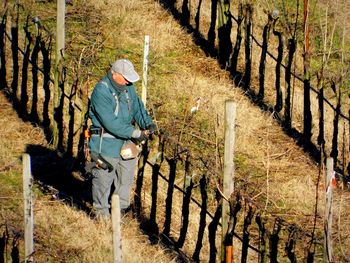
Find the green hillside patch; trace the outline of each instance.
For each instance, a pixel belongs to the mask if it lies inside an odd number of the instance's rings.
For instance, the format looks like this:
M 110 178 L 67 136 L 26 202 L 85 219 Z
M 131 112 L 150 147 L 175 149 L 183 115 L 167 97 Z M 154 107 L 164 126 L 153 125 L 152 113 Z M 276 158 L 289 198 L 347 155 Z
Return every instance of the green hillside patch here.
M 8 195 L 15 194 L 21 192 L 22 188 L 22 174 L 16 171 L 14 171 L 5 173 L 4 172 L 0 173 L 0 183 L 2 186 L 2 190 L 1 194 L 4 195 Z

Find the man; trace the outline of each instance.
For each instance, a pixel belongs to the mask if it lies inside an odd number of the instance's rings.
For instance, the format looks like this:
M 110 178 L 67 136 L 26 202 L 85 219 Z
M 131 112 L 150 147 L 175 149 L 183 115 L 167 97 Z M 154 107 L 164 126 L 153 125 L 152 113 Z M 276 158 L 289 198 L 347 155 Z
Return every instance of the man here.
M 142 102 L 136 93 L 133 83 L 140 79 L 131 62 L 126 59 L 119 59 L 112 64 L 107 76 L 97 83 L 91 96 L 91 101 L 89 113 L 92 122 L 91 133 L 91 138 L 89 144 L 91 156 L 96 164 L 92 171 L 92 190 L 93 206 L 97 217 L 109 217 L 110 213 L 110 200 L 111 188 L 114 183 L 115 192 L 119 195 L 120 203 L 120 207 L 123 212 L 128 211 L 130 205 L 129 197 L 133 181 L 137 159 L 136 147 L 131 143 L 131 148 L 126 149 L 128 153 L 127 158 L 122 158 L 121 153 L 122 147 L 131 141 L 139 143 L 148 138 L 149 134 L 157 130 L 156 126 L 145 109 Z M 137 124 L 139 128 L 135 126 Z

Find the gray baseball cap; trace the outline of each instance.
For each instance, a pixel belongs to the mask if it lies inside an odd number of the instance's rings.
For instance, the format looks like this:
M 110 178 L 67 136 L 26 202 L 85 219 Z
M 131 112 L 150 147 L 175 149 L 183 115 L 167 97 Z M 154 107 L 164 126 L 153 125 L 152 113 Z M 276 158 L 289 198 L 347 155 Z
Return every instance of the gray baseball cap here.
M 138 74 L 135 70 L 133 64 L 127 59 L 120 59 L 116 61 L 111 65 L 111 70 L 122 75 L 124 78 L 130 82 L 135 82 L 139 80 L 140 78 Z

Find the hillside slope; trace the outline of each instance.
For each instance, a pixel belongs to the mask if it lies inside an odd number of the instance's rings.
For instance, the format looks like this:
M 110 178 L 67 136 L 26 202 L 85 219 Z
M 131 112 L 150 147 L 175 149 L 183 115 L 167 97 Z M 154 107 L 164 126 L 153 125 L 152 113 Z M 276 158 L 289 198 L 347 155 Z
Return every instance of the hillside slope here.
M 317 215 L 317 227 L 322 230 L 323 196 L 322 178 L 320 188 L 316 189 L 318 173 L 317 164 L 297 146 L 295 142 L 285 134 L 272 117 L 253 106 L 240 89 L 234 86 L 226 71 L 221 70 L 214 59 L 207 58 L 202 50 L 193 44 L 191 37 L 178 24 L 157 2 L 149 0 L 135 1 L 112 0 L 114 1 L 85 1 L 94 6 L 101 17 L 103 45 L 102 51 L 110 54 L 109 63 L 118 57 L 127 56 L 134 61 L 139 73 L 141 70 L 143 35 L 150 35 L 151 40 L 150 57 L 149 86 L 150 107 L 155 107 L 159 126 L 174 134 L 185 125 L 181 121 L 191 103 L 200 97 L 202 101 L 199 111 L 191 120 L 185 133 L 211 140 L 214 127 L 218 121 L 217 135 L 221 141 L 223 137 L 224 101 L 232 98 L 237 104 L 236 137 L 236 187 L 244 189 L 267 211 L 302 225 L 308 230 L 312 230 L 317 191 L 319 191 L 319 205 Z M 110 245 L 110 224 L 92 221 L 86 213 L 41 194 L 38 190 L 36 205 L 38 254 L 44 259 L 53 260 L 58 259 L 68 262 L 79 262 L 80 258 L 87 262 L 104 262 L 102 258 L 111 254 Z M 12 230 L 21 232 L 21 186 L 20 182 L 21 170 L 20 156 L 31 144 L 36 149 L 45 149 L 44 153 L 52 154 L 40 128 L 22 122 L 18 119 L 5 98 L 1 96 L 0 116 L 7 116 L 1 119 L 0 130 L 2 137 L 0 151 L 1 177 L 0 222 L 9 222 Z M 136 230 L 137 225 L 132 219 L 128 219 L 127 227 L 123 227 L 125 255 L 126 262 L 168 262 L 172 260 L 161 250 L 147 246 L 147 239 Z M 337 231 L 334 239 L 345 243 L 349 233 L 346 210 L 348 196 L 341 193 L 335 197 L 336 227 Z M 95 81 L 104 74 L 103 70 L 109 65 L 94 65 Z M 55 172 L 56 177 L 61 175 L 53 167 L 58 164 L 48 163 L 46 173 Z M 346 258 L 345 252 L 339 252 Z
M 51 194 L 43 194 L 36 183 L 34 189 L 34 218 L 35 222 L 34 231 L 35 241 L 34 246 L 35 252 L 34 257 L 36 262 L 111 262 L 113 257 L 112 247 L 111 222 L 93 220 L 86 212 L 64 202 L 64 196 L 59 196 L 51 189 Z M 54 174 L 62 178 L 64 174 L 48 155 L 49 147 L 41 129 L 23 121 L 19 118 L 4 94 L 0 92 L 0 133 L 1 137 L 0 144 L 0 237 L 3 242 L 7 230 L 9 237 L 7 247 L 7 259 L 9 260 L 13 242 L 19 245 L 20 261 L 24 260 L 23 228 L 24 224 L 23 215 L 22 171 L 21 154 L 35 147 L 36 151 L 35 160 L 40 156 L 42 162 L 48 161 L 47 167 L 52 167 L 44 172 L 48 176 Z M 172 262 L 174 257 L 167 253 L 157 245 L 151 245 L 147 237 L 139 231 L 137 221 L 129 216 L 124 216 L 122 223 L 122 235 L 123 259 L 127 262 Z

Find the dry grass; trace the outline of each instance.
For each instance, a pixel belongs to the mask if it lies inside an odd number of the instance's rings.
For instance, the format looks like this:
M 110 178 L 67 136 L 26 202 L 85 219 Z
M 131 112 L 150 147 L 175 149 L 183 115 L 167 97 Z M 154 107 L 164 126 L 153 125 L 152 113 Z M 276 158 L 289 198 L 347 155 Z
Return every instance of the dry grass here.
M 318 173 L 317 165 L 297 146 L 293 140 L 287 137 L 270 116 L 253 107 L 240 90 L 234 88 L 229 78 L 225 72 L 218 69 L 216 62 L 209 58 L 203 58 L 203 52 L 191 44 L 191 39 L 183 33 L 177 25 L 170 27 L 173 22 L 171 18 L 159 14 L 158 7 L 144 1 L 144 5 L 152 5 L 156 10 L 148 14 L 142 25 L 142 34 L 151 34 L 150 100 L 162 103 L 157 109 L 159 115 L 166 116 L 159 125 L 167 127 L 174 124 L 173 119 L 185 114 L 187 102 L 192 101 L 197 97 L 202 97 L 204 101 L 203 107 L 194 121 L 202 119 L 204 115 L 212 128 L 216 117 L 219 116 L 219 135 L 223 135 L 223 119 L 224 101 L 229 98 L 234 99 L 238 104 L 237 117 L 237 137 L 236 152 L 238 156 L 244 159 L 244 163 L 238 164 L 237 177 L 252 188 L 252 194 L 259 197 L 263 204 L 266 203 L 269 210 L 304 225 L 310 230 L 314 213 L 316 180 Z M 130 9 L 136 13 L 140 5 L 133 5 L 129 1 Z M 322 216 L 322 198 L 318 212 Z M 323 188 L 321 179 L 320 196 L 322 196 Z M 158 34 L 154 34 L 155 24 Z M 180 34 L 174 39 L 175 32 Z M 294 100 L 300 100 L 297 95 Z M 173 102 L 180 101 L 180 105 Z M 318 223 L 323 224 L 319 219 Z
M 112 229 L 111 222 L 102 220 L 101 221 L 91 220 L 85 213 L 58 202 L 38 203 L 36 205 L 36 214 L 38 218 L 36 223 L 38 233 L 45 233 L 45 235 L 37 237 L 37 242 L 39 246 L 38 254 L 40 255 L 37 260 L 42 263 L 45 257 L 62 261 L 71 262 L 109 262 L 113 260 L 112 241 Z M 148 238 L 139 231 L 137 222 L 129 217 L 124 217 L 122 225 L 122 237 L 123 259 L 126 262 L 172 262 L 171 256 L 166 254 L 165 251 L 154 245 L 150 245 Z
M 86 213 L 53 198 L 42 194 L 36 190 L 34 206 L 35 227 L 35 262 L 106 262 L 112 260 L 111 223 L 92 220 Z M 0 94 L 0 116 L 0 133 L 2 137 L 0 144 L 0 222 L 8 226 L 11 238 L 16 234 L 23 235 L 23 210 L 21 174 L 21 156 L 28 145 L 39 145 L 48 147 L 41 129 L 28 123 L 24 123 L 17 117 L 10 104 L 3 94 Z M 150 245 L 147 237 L 140 232 L 138 224 L 134 219 L 127 217 L 123 219 L 122 231 L 123 255 L 125 262 L 172 262 L 174 258 L 159 246 Z M 19 244 L 20 252 L 20 258 L 23 259 L 23 244 L 22 240 Z M 5 230 L 2 225 L 1 231 Z
M 192 119 L 187 131 L 198 133 L 211 141 L 216 118 L 219 120 L 218 135 L 220 142 L 223 138 L 224 103 L 228 99 L 232 99 L 237 103 L 236 138 L 236 187 L 245 187 L 252 197 L 270 212 L 280 215 L 292 222 L 303 224 L 307 229 L 311 229 L 314 211 L 316 186 L 318 167 L 281 129 L 270 115 L 262 112 L 251 104 L 242 91 L 234 86 L 227 73 L 219 68 L 215 60 L 204 56 L 203 52 L 193 44 L 192 40 L 170 15 L 163 10 L 157 2 L 145 0 L 139 1 L 100 1 L 91 2 L 101 14 L 101 38 L 95 41 L 104 45 L 101 53 L 109 52 L 108 63 L 121 56 L 126 56 L 133 60 L 138 71 L 141 72 L 141 66 L 144 34 L 150 35 L 151 40 L 149 82 L 150 107 L 154 108 L 160 127 L 169 128 L 175 135 L 179 128 L 175 120 L 183 120 L 186 112 L 197 97 L 202 97 L 203 101 L 199 112 Z M 43 259 L 54 259 L 63 257 L 68 262 L 78 262 L 80 258 L 87 262 L 103 262 L 103 258 L 110 257 L 110 224 L 93 222 L 85 213 L 58 202 L 49 202 L 44 198 L 36 202 L 39 252 Z M 27 143 L 39 144 L 47 147 L 40 129 L 22 123 L 15 117 L 8 117 L 3 123 L 11 123 L 11 131 L 7 128 L 0 131 L 6 140 L 1 140 L 0 155 L 1 164 L 8 165 L 6 159 L 10 156 L 10 168 L 5 170 L 7 178 L 19 176 L 20 166 L 19 156 L 24 151 L 23 138 L 30 139 Z M 129 219 L 128 225 L 123 227 L 123 233 L 125 237 L 124 254 L 126 262 L 168 262 L 174 259 L 157 247 L 150 247 L 146 238 L 136 230 L 137 223 Z M 346 255 L 348 235 L 347 194 L 343 193 L 335 198 L 335 217 L 339 219 L 335 224 L 338 230 L 334 237 L 335 241 L 343 240 L 336 253 Z M 192 216 L 185 251 L 191 254 L 198 227 L 198 216 Z M 165 218 L 162 214 L 167 187 L 163 185 L 159 190 L 158 222 L 161 227 Z M 173 219 L 174 229 L 179 229 L 181 214 L 180 206 L 173 206 Z M 1 107 L 2 115 L 11 116 L 12 111 L 5 100 L 0 103 L 8 106 Z M 318 215 L 323 216 L 323 188 L 322 183 L 319 191 L 321 200 Z M 19 194 L 20 188 L 12 189 L 12 185 L 6 191 Z M 147 190 L 144 194 L 144 200 L 149 203 L 150 197 Z M 7 211 L 7 203 L 0 200 L 2 207 Z M 101 71 L 109 65 L 98 65 L 98 69 Z M 192 207 L 191 210 L 198 215 L 198 208 Z M 210 149 L 204 149 L 206 155 L 211 155 Z M 318 227 L 322 226 L 322 220 L 318 219 Z M 176 193 L 177 200 L 182 197 Z M 203 249 L 207 252 L 207 243 Z M 179 234 L 173 231 L 175 237 Z

